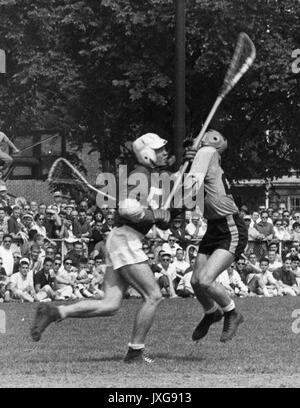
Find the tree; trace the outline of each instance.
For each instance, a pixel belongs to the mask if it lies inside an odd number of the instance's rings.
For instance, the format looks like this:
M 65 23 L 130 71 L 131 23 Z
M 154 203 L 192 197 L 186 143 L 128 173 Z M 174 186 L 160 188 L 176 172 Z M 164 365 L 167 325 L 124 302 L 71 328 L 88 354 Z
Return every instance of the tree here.
M 22 0 L 0 0 L 0 48 L 6 49 L 8 56 L 8 73 L 1 85 L 0 115 L 4 129 L 13 133 L 18 130 L 42 127 L 59 127 L 72 143 L 79 148 L 87 141 L 94 149 L 100 151 L 102 166 L 107 169 L 112 168 L 119 153 L 119 146 L 148 130 L 156 132 L 169 140 L 172 147 L 174 94 L 174 0 L 54 0 L 50 2 Z M 243 0 L 190 0 L 186 2 L 187 124 L 187 136 L 197 134 L 216 97 L 232 55 L 238 33 L 245 30 L 258 48 L 255 64 L 223 102 L 211 126 L 216 128 L 229 137 L 229 147 L 223 164 L 230 179 L 279 176 L 298 166 L 300 146 L 299 137 L 299 75 L 291 72 L 292 51 L 299 47 L 299 11 L 294 1 L 258 0 L 251 2 Z

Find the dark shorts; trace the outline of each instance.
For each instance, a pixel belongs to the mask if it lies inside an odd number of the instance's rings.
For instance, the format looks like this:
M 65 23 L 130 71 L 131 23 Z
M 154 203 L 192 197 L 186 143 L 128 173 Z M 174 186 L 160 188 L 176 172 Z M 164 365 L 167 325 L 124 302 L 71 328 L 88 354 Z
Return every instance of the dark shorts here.
M 207 226 L 207 230 L 199 246 L 199 253 L 210 255 L 217 249 L 223 249 L 232 253 L 237 258 L 243 253 L 246 247 L 248 239 L 248 231 L 242 218 L 237 213 L 226 217 L 214 220 L 208 220 Z

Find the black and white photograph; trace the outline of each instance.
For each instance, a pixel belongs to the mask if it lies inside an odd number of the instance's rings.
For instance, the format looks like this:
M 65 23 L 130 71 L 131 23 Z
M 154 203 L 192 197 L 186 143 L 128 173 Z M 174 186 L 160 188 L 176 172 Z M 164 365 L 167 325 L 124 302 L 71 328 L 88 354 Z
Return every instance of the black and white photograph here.
M 300 0 L 0 0 L 0 384 L 0 388 L 37 389 L 100 389 L 97 399 L 106 406 L 124 403 L 137 406 L 169 404 L 191 405 L 199 400 L 200 389 L 300 388 L 300 379 L 300 79 Z

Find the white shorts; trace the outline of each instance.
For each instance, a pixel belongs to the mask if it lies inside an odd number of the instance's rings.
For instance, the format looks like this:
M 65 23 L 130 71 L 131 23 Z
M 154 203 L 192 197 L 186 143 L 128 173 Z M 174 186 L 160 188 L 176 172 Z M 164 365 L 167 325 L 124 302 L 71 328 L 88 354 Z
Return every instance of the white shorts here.
M 106 244 L 107 254 L 106 262 L 107 266 L 112 266 L 114 270 L 121 268 L 123 266 L 140 263 L 143 262 L 148 261 L 148 257 L 145 253 L 142 248 L 142 240 L 145 236 L 143 234 L 128 226 L 125 225 L 120 227 L 115 227 L 109 234 L 107 238 Z

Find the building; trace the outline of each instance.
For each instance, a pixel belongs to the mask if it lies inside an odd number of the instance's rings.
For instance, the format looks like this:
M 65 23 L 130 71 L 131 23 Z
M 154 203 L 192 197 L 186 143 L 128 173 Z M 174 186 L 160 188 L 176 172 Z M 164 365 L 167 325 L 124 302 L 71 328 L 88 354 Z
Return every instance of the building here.
M 269 181 L 262 180 L 260 179 L 244 180 L 234 183 L 233 187 L 233 191 L 239 206 L 246 204 L 250 212 L 258 208 L 259 205 L 265 205 L 266 207 L 277 208 L 280 203 L 286 203 L 286 208 L 290 211 L 300 211 L 300 181 L 299 172 L 293 171 L 290 176 L 285 176 Z

